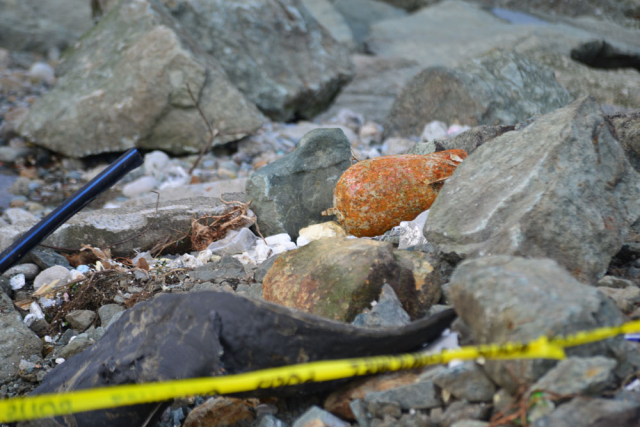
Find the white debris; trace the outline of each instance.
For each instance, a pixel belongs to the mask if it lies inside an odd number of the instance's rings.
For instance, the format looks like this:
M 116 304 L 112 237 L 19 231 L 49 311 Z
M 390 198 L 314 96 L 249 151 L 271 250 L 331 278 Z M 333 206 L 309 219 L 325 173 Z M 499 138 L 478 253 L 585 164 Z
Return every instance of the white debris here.
M 31 327 L 34 321 L 35 323 L 36 317 L 32 314 L 27 314 L 23 320 L 23 321 L 27 327 Z
M 210 262 L 213 255 L 212 251 L 208 249 L 205 249 L 198 254 L 196 258 L 198 262 L 202 265 L 206 264 L 206 263 Z
M 22 289 L 25 285 L 26 281 L 25 280 L 25 275 L 21 273 L 14 276 L 10 278 L 10 284 L 13 290 L 15 290 Z
M 75 281 L 80 280 L 85 278 L 85 277 L 82 272 L 79 271 L 75 269 L 70 271 L 70 277 L 71 281 Z
M 402 221 L 399 226 L 394 227 L 391 231 L 392 235 L 399 235 L 399 249 L 405 249 L 412 246 L 428 243 L 423 233 L 423 230 L 428 216 L 429 210 L 423 212 L 411 221 Z
M 635 380 L 625 386 L 625 390 L 631 391 L 635 391 L 640 390 L 640 379 L 635 379 Z
M 56 364 L 61 364 L 65 362 L 65 359 L 60 357 L 61 358 L 56 358 L 55 361 Z
M 257 239 L 257 237 L 247 228 L 243 228 L 240 230 L 230 230 L 224 238 L 210 244 L 207 249 L 211 251 L 213 254 L 220 255 L 230 255 L 241 254 L 246 251 L 247 251 L 253 246 Z
M 447 134 L 448 128 L 446 124 L 440 121 L 432 121 L 425 126 L 421 136 L 421 140 L 427 142 L 427 141 L 447 139 Z
M 297 238 L 296 243 L 298 247 L 300 247 L 304 246 L 310 243 L 310 241 L 305 237 L 301 235 Z
M 291 242 L 291 237 L 286 233 L 281 233 L 279 234 L 270 236 L 265 239 L 267 245 L 271 246 L 279 244 L 285 244 Z
M 31 314 L 35 316 L 35 318 L 40 319 L 44 319 L 45 317 L 44 313 L 41 308 L 36 302 L 32 302 L 29 309 L 30 313 Z
M 42 81 L 50 85 L 52 85 L 56 81 L 54 68 L 50 65 L 46 63 L 42 62 L 36 62 L 29 68 L 28 76 L 32 79 L 36 81 Z
M 192 255 L 188 254 L 184 254 L 178 259 L 180 259 L 182 266 L 186 267 L 187 268 L 195 268 L 203 265 L 203 263 L 199 261 Z

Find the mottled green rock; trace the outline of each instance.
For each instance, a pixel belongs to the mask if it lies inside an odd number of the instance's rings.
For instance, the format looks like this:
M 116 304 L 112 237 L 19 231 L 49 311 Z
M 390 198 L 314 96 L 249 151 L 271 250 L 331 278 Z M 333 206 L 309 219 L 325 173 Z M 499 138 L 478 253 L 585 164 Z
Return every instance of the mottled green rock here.
M 440 298 L 439 268 L 433 256 L 424 253 L 395 250 L 390 243 L 361 239 L 331 238 L 315 241 L 296 250 L 282 254 L 276 261 L 265 277 L 263 284 L 263 299 L 332 319 L 349 322 L 365 308 L 370 308 L 371 302 L 378 299 L 383 285 L 387 283 L 393 288 L 407 313 L 414 319 L 423 316 L 432 304 L 437 303 Z
M 321 216 L 321 212 L 333 206 L 333 192 L 337 182 L 341 176 L 351 165 L 351 154 L 349 141 L 341 129 L 316 129 L 309 132 L 301 139 L 296 149 L 287 155 L 253 173 L 249 178 L 246 186 L 247 198 L 252 201 L 251 209 L 256 213 L 261 232 L 267 236 L 286 232 L 295 239 L 301 229 L 310 225 L 325 222 L 330 218 Z

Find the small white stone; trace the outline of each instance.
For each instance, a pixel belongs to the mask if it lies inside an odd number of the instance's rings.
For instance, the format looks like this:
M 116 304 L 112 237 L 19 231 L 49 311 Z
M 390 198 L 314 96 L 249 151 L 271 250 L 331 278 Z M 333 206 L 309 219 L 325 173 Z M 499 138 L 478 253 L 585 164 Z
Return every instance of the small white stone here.
M 183 266 L 187 268 L 194 268 L 203 265 L 202 263 L 198 261 L 195 257 L 189 254 L 183 254 L 180 259 L 182 263 Z
M 300 247 L 304 246 L 310 243 L 310 241 L 305 237 L 301 235 L 297 238 L 296 243 L 298 247 Z
M 63 358 L 56 358 L 55 361 L 56 364 L 61 364 L 65 362 L 65 359 Z
M 132 198 L 141 194 L 146 193 L 150 191 L 155 189 L 159 184 L 155 177 L 148 176 L 144 176 L 125 185 L 122 191 L 123 195 L 127 197 Z
M 44 319 L 45 317 L 44 313 L 41 308 L 36 302 L 31 302 L 29 312 L 37 318 L 40 319 Z
M 36 319 L 36 316 L 32 315 L 34 314 L 28 313 L 23 320 L 26 326 L 30 327 Z
M 36 62 L 29 68 L 28 75 L 32 80 L 41 81 L 51 85 L 56 81 L 54 68 L 50 65 L 46 63 L 42 62 Z
M 343 228 L 337 223 L 333 221 L 328 221 L 323 223 L 318 224 L 314 224 L 304 228 L 299 231 L 299 235 L 307 239 L 307 243 L 311 241 L 317 240 L 325 238 L 336 237 L 343 237 L 347 234 Z
M 22 289 L 25 285 L 25 275 L 21 273 L 14 276 L 10 278 L 10 284 L 13 290 L 17 290 Z
M 170 158 L 167 154 L 161 151 L 156 150 L 144 156 L 144 162 L 143 166 L 146 175 L 155 177 L 157 179 L 161 179 L 165 175 L 167 166 L 169 163 Z
M 291 237 L 286 233 L 282 233 L 275 235 L 267 237 L 265 238 L 267 245 L 271 246 L 279 244 L 284 244 L 290 242 L 291 242 Z
M 448 128 L 446 124 L 440 121 L 433 121 L 425 125 L 423 132 L 421 136 L 422 141 L 442 140 L 447 138 L 447 132 Z

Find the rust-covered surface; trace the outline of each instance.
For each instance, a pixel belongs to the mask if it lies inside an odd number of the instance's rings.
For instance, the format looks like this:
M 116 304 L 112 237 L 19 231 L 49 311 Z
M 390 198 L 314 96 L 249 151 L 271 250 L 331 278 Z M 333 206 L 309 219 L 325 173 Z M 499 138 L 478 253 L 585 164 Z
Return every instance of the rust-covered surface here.
M 445 180 L 467 156 L 466 151 L 457 149 L 433 153 L 428 155 L 401 155 L 387 156 L 361 161 L 347 169 L 338 182 L 334 194 L 334 208 L 326 212 L 334 214 L 347 231 L 357 237 L 374 236 L 381 235 L 403 221 L 411 221 L 422 212 L 430 208 Z
M 441 293 L 437 260 L 430 258 L 429 254 L 394 250 L 390 243 L 361 239 L 349 239 L 336 237 L 315 241 L 296 250 L 284 253 L 278 257 L 263 280 L 263 296 L 265 300 L 335 320 L 350 322 L 363 310 L 371 307 L 371 302 L 378 299 L 383 285 L 387 283 L 393 288 L 411 318 L 415 319 L 424 315 L 429 308 L 439 300 Z

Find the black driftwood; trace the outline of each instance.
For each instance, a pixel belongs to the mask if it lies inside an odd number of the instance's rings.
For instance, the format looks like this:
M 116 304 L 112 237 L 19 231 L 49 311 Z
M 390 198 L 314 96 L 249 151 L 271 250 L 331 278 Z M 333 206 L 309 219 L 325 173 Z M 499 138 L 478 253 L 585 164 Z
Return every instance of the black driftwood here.
M 228 293 L 210 292 L 197 292 L 185 294 L 164 294 L 124 312 L 121 318 L 111 326 L 99 342 L 55 368 L 33 393 L 39 394 L 123 384 L 149 382 L 236 373 L 312 361 L 397 353 L 418 349 L 424 343 L 434 340 L 457 317 L 452 309 L 401 328 L 382 330 L 362 328 L 336 322 L 266 302 L 249 299 Z M 140 426 L 157 407 L 156 403 L 81 413 L 56 419 L 59 425 L 78 426 Z M 57 425 L 51 419 L 24 425 Z M 306 391 L 312 391 L 321 384 L 305 384 Z M 268 391 L 272 395 L 278 395 L 278 389 Z

